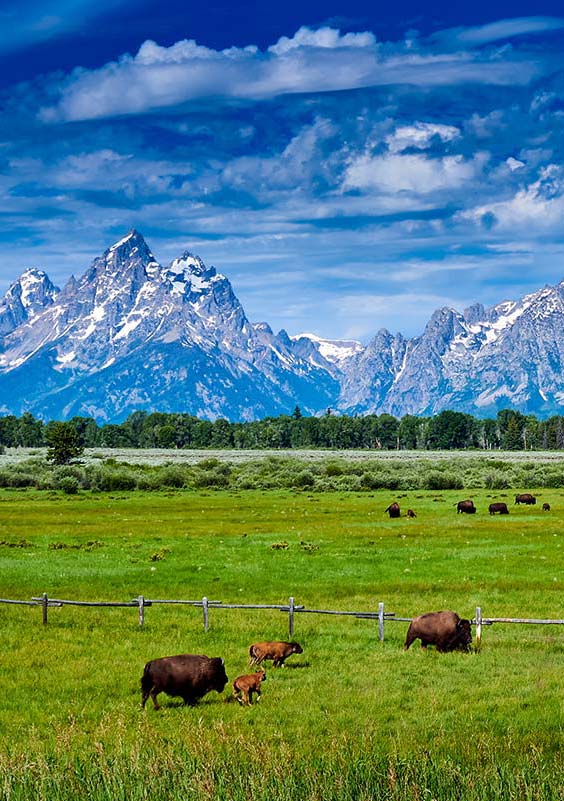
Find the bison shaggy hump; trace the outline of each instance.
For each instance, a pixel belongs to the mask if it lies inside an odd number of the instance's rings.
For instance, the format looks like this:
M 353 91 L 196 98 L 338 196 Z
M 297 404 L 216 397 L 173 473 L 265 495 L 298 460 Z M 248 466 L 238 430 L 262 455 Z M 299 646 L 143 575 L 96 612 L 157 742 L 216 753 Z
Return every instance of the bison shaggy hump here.
M 151 696 L 155 709 L 159 709 L 157 695 L 162 692 L 174 697 L 181 697 L 186 705 L 193 705 L 206 694 L 213 690 L 221 693 L 228 681 L 224 666 L 223 659 L 218 657 L 210 658 L 204 655 L 183 654 L 155 659 L 146 664 L 141 680 L 142 700 L 142 707 L 144 707 L 148 697 Z
M 455 650 L 467 651 L 472 640 L 469 620 L 460 618 L 456 612 L 449 610 L 423 614 L 413 619 L 410 624 L 407 634 L 404 648 L 407 650 L 415 639 L 420 639 L 422 648 L 427 648 L 428 645 L 435 645 L 438 652 L 447 652 Z

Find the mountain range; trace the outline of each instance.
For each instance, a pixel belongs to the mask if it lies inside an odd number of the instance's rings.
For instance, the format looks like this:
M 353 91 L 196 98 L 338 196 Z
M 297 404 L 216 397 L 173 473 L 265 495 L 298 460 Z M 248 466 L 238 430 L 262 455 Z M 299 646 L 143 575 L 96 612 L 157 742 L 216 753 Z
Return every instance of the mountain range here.
M 266 322 L 250 323 L 228 279 L 187 251 L 167 266 L 159 265 L 142 236 L 134 229 L 95 260 L 80 279 L 72 277 L 60 291 L 41 269 L 28 269 L 11 285 L 0 303 L 0 412 L 20 415 L 26 410 L 43 419 L 67 419 L 77 415 L 91 416 L 100 422 L 120 422 L 135 410 L 185 412 L 204 418 L 248 420 L 292 412 L 297 404 L 305 414 L 323 413 L 328 407 L 346 414 L 380 413 L 430 415 L 450 408 L 480 417 L 493 416 L 500 408 L 513 408 L 542 417 L 561 412 L 564 406 L 564 283 L 545 287 L 517 301 L 506 301 L 488 309 L 476 303 L 461 313 L 448 307 L 435 311 L 421 335 L 410 339 L 381 329 L 369 343 L 324 339 L 308 333 L 289 336 L 284 329 L 275 334 Z

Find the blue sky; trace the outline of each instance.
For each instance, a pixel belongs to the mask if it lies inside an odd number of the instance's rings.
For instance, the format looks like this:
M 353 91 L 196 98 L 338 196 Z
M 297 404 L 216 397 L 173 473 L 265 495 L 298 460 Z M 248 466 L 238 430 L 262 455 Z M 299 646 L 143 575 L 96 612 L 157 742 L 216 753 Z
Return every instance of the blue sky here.
M 0 12 L 0 185 L 3 257 L 0 263 L 0 289 L 4 289 L 28 266 L 43 267 L 59 286 L 133 226 L 143 233 L 158 260 L 165 263 L 187 248 L 228 276 L 252 321 L 266 320 L 276 329 L 366 340 L 382 326 L 411 335 L 419 333 L 434 309 L 445 304 L 461 309 L 477 300 L 489 305 L 564 279 L 564 11 L 559 2 L 436 2 L 423 14 L 420 3 L 399 1 L 385 9 L 372 2 L 284 2 L 278 9 L 262 2 L 212 0 L 206 4 L 172 0 L 47 0 L 19 3 L 3 0 Z

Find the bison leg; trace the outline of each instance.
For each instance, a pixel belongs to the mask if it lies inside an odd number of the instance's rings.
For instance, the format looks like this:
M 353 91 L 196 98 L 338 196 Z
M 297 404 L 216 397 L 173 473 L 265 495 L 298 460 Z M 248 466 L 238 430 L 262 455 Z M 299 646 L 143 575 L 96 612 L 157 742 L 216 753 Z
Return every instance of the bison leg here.
M 159 705 L 157 700 L 157 696 L 160 692 L 160 690 L 155 687 L 153 687 L 149 693 L 152 699 L 155 711 L 160 709 L 160 705 Z
M 147 700 L 150 696 L 152 699 L 154 707 L 157 711 L 160 707 L 156 699 L 156 698 L 160 691 L 153 686 L 149 687 L 143 685 L 142 692 L 142 709 L 144 709 Z
M 183 701 L 186 706 L 195 706 L 197 701 L 197 699 L 192 696 L 188 695 L 184 695 L 186 696 L 183 696 Z
M 404 650 L 408 650 L 411 645 L 417 637 L 414 635 L 410 626 L 407 633 L 405 642 L 404 646 Z

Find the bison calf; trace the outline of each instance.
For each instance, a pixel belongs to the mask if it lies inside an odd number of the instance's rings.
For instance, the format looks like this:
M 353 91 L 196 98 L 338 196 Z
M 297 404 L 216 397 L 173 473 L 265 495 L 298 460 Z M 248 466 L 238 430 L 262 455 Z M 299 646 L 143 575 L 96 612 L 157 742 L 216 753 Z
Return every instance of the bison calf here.
M 250 706 L 252 704 L 253 694 L 257 694 L 257 703 L 261 697 L 261 683 L 266 680 L 266 673 L 263 668 L 253 674 L 243 675 L 236 678 L 233 683 L 233 695 L 241 705 L 245 704 Z
M 417 516 L 414 510 L 410 509 L 408 509 L 406 515 L 407 518 L 411 518 L 412 519 L 417 517 Z
M 551 508 L 549 503 L 545 502 L 544 504 L 543 502 L 542 509 L 544 511 L 550 511 Z
M 273 641 L 271 642 L 261 642 L 251 645 L 249 649 L 250 665 L 259 665 L 265 660 L 271 660 L 274 667 L 283 666 L 286 659 L 294 653 L 299 654 L 303 653 L 302 647 L 296 642 Z
M 210 658 L 204 655 L 185 654 L 160 658 L 148 662 L 145 666 L 143 675 L 141 679 L 142 701 L 143 709 L 147 700 L 150 695 L 156 710 L 160 708 L 156 698 L 161 691 L 173 697 L 181 697 L 186 705 L 193 705 L 206 694 L 213 690 L 221 693 L 228 681 L 224 666 L 223 658 Z
M 407 634 L 404 649 L 407 650 L 415 639 L 420 639 L 422 648 L 427 648 L 428 645 L 434 645 L 440 653 L 456 650 L 468 651 L 472 638 L 469 620 L 460 618 L 458 614 L 453 611 L 439 611 L 418 616 L 411 621 Z

